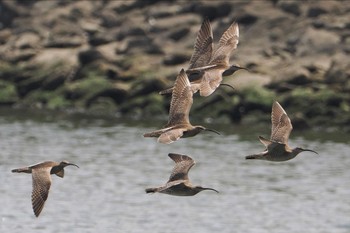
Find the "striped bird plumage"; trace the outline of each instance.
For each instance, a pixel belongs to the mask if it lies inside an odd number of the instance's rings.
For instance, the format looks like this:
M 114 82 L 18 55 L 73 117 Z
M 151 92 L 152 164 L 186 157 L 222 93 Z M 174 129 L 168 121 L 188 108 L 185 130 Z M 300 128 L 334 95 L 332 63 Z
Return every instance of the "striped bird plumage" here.
M 168 144 L 172 143 L 176 141 L 182 137 L 192 137 L 204 130 L 211 131 L 220 134 L 216 131 L 211 129 L 207 129 L 201 125 L 195 126 L 191 125 L 189 118 L 190 109 L 193 103 L 193 92 L 192 87 L 183 68 L 178 75 L 175 83 L 171 100 L 169 114 L 168 122 L 163 129 L 158 130 L 142 135 L 145 137 L 158 137 L 158 142 L 161 143 Z
M 275 101 L 272 106 L 271 117 L 271 122 L 272 126 L 270 139 L 267 139 L 259 135 L 259 139 L 263 145 L 264 144 L 266 148 L 265 151 L 255 154 L 246 156 L 246 159 L 257 159 L 273 161 L 286 161 L 291 159 L 295 157 L 300 153 L 304 151 L 308 151 L 313 152 L 317 154 L 314 150 L 299 148 L 301 147 L 291 148 L 288 144 L 288 140 L 291 132 L 293 128 L 290 119 L 285 111 L 279 103 Z
M 78 167 L 76 164 L 70 163 L 65 160 L 59 162 L 51 161 L 47 161 L 36 164 L 26 167 L 19 168 L 17 169 L 13 169 L 12 172 L 17 173 L 32 173 L 32 205 L 35 216 L 38 217 L 40 214 L 48 197 L 49 191 L 52 183 L 51 174 L 54 174 L 62 178 L 64 177 L 64 167 L 71 165 Z
M 175 165 L 168 180 L 166 184 L 162 186 L 154 188 L 147 188 L 145 193 L 153 193 L 157 192 L 165 194 L 173 195 L 178 196 L 192 196 L 204 190 L 211 190 L 217 192 L 217 190 L 210 188 L 204 188 L 200 186 L 193 186 L 190 181 L 188 175 L 189 170 L 194 166 L 195 162 L 192 158 L 186 155 L 170 153 L 168 155 L 175 163 Z

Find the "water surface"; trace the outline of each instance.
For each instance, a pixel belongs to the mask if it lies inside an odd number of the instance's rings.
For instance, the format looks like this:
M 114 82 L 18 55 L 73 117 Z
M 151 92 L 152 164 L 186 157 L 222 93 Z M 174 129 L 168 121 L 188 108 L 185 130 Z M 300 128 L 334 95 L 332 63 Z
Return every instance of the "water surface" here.
M 130 122 L 114 118 L 97 118 L 79 115 L 53 114 L 49 113 L 31 114 L 24 112 L 2 110 L 0 118 L 0 205 L 0 232 L 43 232 L 47 233 L 68 232 L 81 233 L 96 232 L 142 232 L 163 233 L 192 232 L 190 233 L 223 232 L 266 233 L 276 232 L 341 233 L 350 232 L 350 135 L 328 132 L 314 131 L 292 132 L 290 142 L 291 146 L 303 146 L 318 151 L 320 155 L 304 152 L 289 162 L 277 163 L 262 161 L 245 161 L 244 156 L 265 149 L 257 139 L 257 135 L 268 136 L 270 126 L 262 127 L 225 125 L 210 126 L 223 132 L 222 136 L 206 133 L 168 145 L 157 144 L 155 139 L 143 138 L 142 133 L 159 128 L 164 122 L 154 122 L 150 125 L 143 122 Z M 31 176 L 27 174 L 15 174 L 10 172 L 11 169 L 47 160 L 60 161 L 64 159 L 77 164 L 80 168 L 66 167 L 64 180 L 54 175 L 49 197 L 39 218 L 34 217 L 31 207 Z M 193 197 L 178 197 L 160 194 L 145 194 L 144 189 L 166 183 L 174 162 L 166 156 L 169 152 L 188 154 L 198 162 L 191 170 L 189 175 L 192 183 L 217 189 L 220 193 L 204 191 Z

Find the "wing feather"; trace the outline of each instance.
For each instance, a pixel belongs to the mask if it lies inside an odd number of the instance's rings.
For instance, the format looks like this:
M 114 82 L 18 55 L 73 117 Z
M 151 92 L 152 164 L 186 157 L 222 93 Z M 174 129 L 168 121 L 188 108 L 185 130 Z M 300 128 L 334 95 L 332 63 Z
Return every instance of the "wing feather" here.
M 205 19 L 207 20 L 204 20 L 198 33 L 194 47 L 194 51 L 190 60 L 189 69 L 200 67 L 207 65 L 211 58 L 213 49 L 213 34 L 209 19 Z
M 239 41 L 239 30 L 238 25 L 237 23 L 233 23 L 223 34 L 220 39 L 218 44 L 218 48 L 216 50 L 213 54 L 211 59 L 210 64 L 215 64 L 222 63 L 228 66 L 229 64 L 229 60 L 231 52 L 235 49 L 236 49 Z
M 278 125 L 283 114 L 286 114 L 285 110 L 282 107 L 277 101 L 274 101 L 272 108 L 271 116 L 271 120 L 272 126 L 271 132 L 274 132 L 275 129 Z
M 271 130 L 271 140 L 274 141 L 285 144 L 287 144 L 289 136 L 292 130 L 292 125 L 290 120 L 287 114 L 280 104 L 276 101 L 273 104 L 271 116 L 272 129 Z
M 191 107 L 193 103 L 193 93 L 191 87 L 191 85 L 185 72 L 183 68 L 179 74 L 175 82 L 171 101 L 169 114 L 169 118 L 167 126 L 172 126 L 178 124 L 190 124 L 189 119 L 189 114 Z
M 271 135 L 271 140 L 277 142 L 284 144 L 286 144 L 288 143 L 288 139 L 292 129 L 292 126 L 289 117 L 285 114 L 284 113 L 281 117 L 280 121 L 276 128 L 274 130 Z
M 168 155 L 175 163 L 175 165 L 173 169 L 168 182 L 170 182 L 178 180 L 189 180 L 188 175 L 188 173 L 190 169 L 195 163 L 195 162 L 190 156 L 178 154 L 170 153 Z
M 203 96 L 208 96 L 212 94 L 222 82 L 222 70 L 216 69 L 212 69 L 214 70 L 209 70 L 204 73 L 206 74 L 204 74 L 200 84 L 200 95 Z
M 32 205 L 35 216 L 38 217 L 42 210 L 47 199 L 49 192 L 49 191 L 51 184 L 51 177 L 50 173 L 51 167 L 47 167 L 43 168 L 33 169 L 32 174 L 33 187 L 32 196 Z
M 176 129 L 172 129 L 168 131 L 163 133 L 159 136 L 158 141 L 159 143 L 168 144 L 172 143 L 176 141 L 180 138 L 182 137 L 184 129 L 182 128 L 178 128 Z

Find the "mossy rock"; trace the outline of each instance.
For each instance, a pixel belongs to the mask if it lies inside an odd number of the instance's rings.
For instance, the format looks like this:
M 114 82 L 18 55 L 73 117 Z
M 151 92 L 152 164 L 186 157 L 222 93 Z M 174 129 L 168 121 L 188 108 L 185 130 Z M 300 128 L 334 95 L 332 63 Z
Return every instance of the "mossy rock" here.
M 330 106 L 339 107 L 343 101 L 347 99 L 347 95 L 343 93 L 337 92 L 334 90 L 327 88 L 322 89 L 315 91 L 311 88 L 295 88 L 288 96 L 287 94 L 287 98 L 291 99 L 296 106 L 305 106 L 303 107 L 309 106 L 312 104 L 319 103 L 325 106 Z
M 0 61 L 0 79 L 2 79 L 11 82 L 17 83 L 27 79 L 31 77 L 30 72 L 31 74 L 30 68 L 23 65 L 15 65 L 5 62 Z
M 0 80 L 0 104 L 11 104 L 15 103 L 19 99 L 17 94 L 16 87 L 13 83 L 2 80 Z
M 67 100 L 64 96 L 60 95 L 56 95 L 49 99 L 48 98 L 47 107 L 49 109 L 55 110 L 60 109 L 65 109 L 71 107 L 72 107 L 72 103 Z
M 272 91 L 265 88 L 252 86 L 246 88 L 241 91 L 241 94 L 243 98 L 246 103 L 250 103 L 254 104 L 258 106 L 262 106 L 263 108 L 267 107 L 270 108 L 272 104 L 275 99 L 275 93 Z
M 45 79 L 44 77 L 34 77 L 25 80 L 21 82 L 20 83 L 17 87 L 18 93 L 21 97 L 22 98 L 26 97 L 28 94 L 36 90 L 40 89 Z
M 95 113 L 101 115 L 101 114 L 105 115 L 109 115 L 112 114 L 117 111 L 118 108 L 115 102 L 113 99 L 104 97 L 101 97 L 94 101 L 89 105 L 88 112 Z
M 124 115 L 133 115 L 133 114 L 151 117 L 155 117 L 159 115 L 163 115 L 168 114 L 167 111 L 165 102 L 163 97 L 157 93 L 154 93 L 149 95 L 136 97 L 129 100 L 122 104 L 120 108 L 120 112 Z
M 45 108 L 53 110 L 65 109 L 68 108 L 73 107 L 73 103 L 66 99 L 62 93 L 62 90 L 54 91 L 47 91 L 37 90 L 30 93 L 26 97 L 21 103 L 27 106 L 34 106 L 40 108 Z
M 106 89 L 110 89 L 112 85 L 112 82 L 105 77 L 100 75 L 98 72 L 90 72 L 86 78 L 80 79 L 74 82 L 67 84 L 65 88 L 66 88 L 66 92 L 73 93 L 77 93 L 78 97 L 76 103 L 81 107 L 85 107 L 87 103 L 87 100 L 91 99 L 94 96 L 98 93 Z
M 311 96 L 313 96 L 314 92 L 311 88 L 307 88 L 299 87 L 292 90 L 292 91 L 283 96 L 284 101 L 286 104 L 287 105 L 294 107 L 294 106 L 300 108 L 300 107 L 304 108 L 308 106 L 312 100 Z
M 306 119 L 312 125 L 317 125 L 324 126 L 334 124 L 342 124 L 348 120 L 347 115 L 349 115 L 350 107 L 348 98 L 346 94 L 338 92 L 329 88 L 325 88 L 317 90 L 316 91 L 309 87 L 300 87 L 294 89 L 289 93 L 284 96 L 284 102 L 291 113 L 297 113 Z M 332 122 L 328 121 L 333 118 Z
M 236 105 L 239 98 L 240 97 L 234 96 L 227 96 L 221 95 L 219 94 L 219 90 L 218 90 L 208 97 L 204 98 L 199 96 L 194 95 L 194 100 L 193 105 L 190 112 L 191 117 L 196 120 L 200 120 L 204 118 L 204 117 L 213 119 L 213 122 L 220 122 L 217 118 L 224 116 L 224 118 L 228 115 L 230 115 L 232 107 Z
M 343 101 L 344 100 L 346 99 L 346 95 L 343 93 L 337 92 L 331 89 L 323 89 L 316 92 L 315 93 L 313 97 L 313 98 L 326 104 L 329 106 L 339 107 Z
M 158 92 L 166 88 L 166 82 L 162 79 L 158 78 L 151 76 L 153 77 L 148 76 L 148 74 L 144 74 L 143 76 L 140 76 L 140 78 L 132 84 L 130 91 L 130 96 L 133 97 L 151 95 L 156 92 L 159 96 Z

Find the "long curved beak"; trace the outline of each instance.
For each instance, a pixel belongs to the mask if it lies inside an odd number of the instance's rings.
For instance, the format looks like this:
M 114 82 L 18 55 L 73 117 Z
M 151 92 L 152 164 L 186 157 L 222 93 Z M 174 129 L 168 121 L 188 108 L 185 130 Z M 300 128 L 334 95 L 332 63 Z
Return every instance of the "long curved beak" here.
M 219 135 L 221 135 L 219 132 L 213 129 L 209 129 L 207 128 L 203 130 L 213 132 Z
M 216 191 L 214 192 L 218 193 L 220 192 L 212 188 L 202 188 L 202 190 L 207 190 Z
M 315 151 L 310 149 L 302 149 L 303 151 L 307 151 L 312 152 L 316 154 L 319 154 Z
M 79 166 L 75 164 L 71 163 L 66 164 L 68 165 L 77 166 L 75 167 L 79 168 Z
M 220 86 L 227 86 L 233 89 L 233 90 L 236 89 L 232 86 L 228 84 L 222 83 L 221 82 Z
M 237 71 L 243 69 L 249 71 L 247 68 L 242 67 L 234 65 L 233 65 L 227 69 L 223 72 L 222 76 L 229 76 L 236 72 Z

